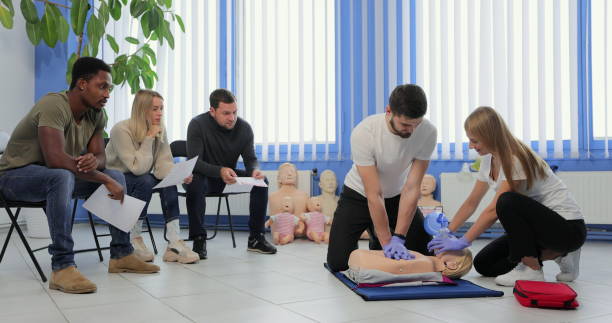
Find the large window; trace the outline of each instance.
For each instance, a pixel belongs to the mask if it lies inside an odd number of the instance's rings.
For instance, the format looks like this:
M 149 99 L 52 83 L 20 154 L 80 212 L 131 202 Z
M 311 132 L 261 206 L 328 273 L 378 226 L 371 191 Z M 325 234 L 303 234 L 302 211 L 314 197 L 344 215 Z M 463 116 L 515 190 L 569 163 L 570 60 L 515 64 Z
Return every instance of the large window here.
M 486 0 L 456 1 L 434 1 L 416 0 L 416 27 L 417 83 L 422 85 L 428 94 L 430 105 L 428 116 L 438 127 L 442 149 L 440 159 L 464 158 L 466 137 L 463 128 L 463 122 L 471 110 L 479 106 L 486 105 L 494 107 L 505 119 L 514 133 L 525 142 L 538 141 L 537 149 L 543 157 L 564 157 L 563 140 L 572 141 L 572 155 L 577 156 L 578 150 L 576 60 L 576 1 L 494 1 Z M 554 142 L 553 156 L 548 155 L 546 143 L 550 140 Z
M 612 103 L 612 24 L 608 19 L 612 14 L 612 4 L 604 0 L 591 0 L 591 29 L 592 89 L 592 126 L 594 139 L 599 140 L 604 139 L 607 148 L 607 142 L 612 134 L 612 111 L 609 107 Z
M 335 70 L 335 19 L 334 1 L 318 0 L 314 1 L 296 0 L 238 0 L 237 5 L 237 62 L 236 66 L 237 90 L 240 102 L 241 115 L 253 125 L 257 145 L 261 143 L 262 159 L 266 161 L 269 152 L 274 152 L 272 160 L 291 159 L 291 144 L 297 144 L 297 159 L 303 159 L 306 152 L 315 156 L 317 145 L 323 144 L 327 152 L 336 139 Z

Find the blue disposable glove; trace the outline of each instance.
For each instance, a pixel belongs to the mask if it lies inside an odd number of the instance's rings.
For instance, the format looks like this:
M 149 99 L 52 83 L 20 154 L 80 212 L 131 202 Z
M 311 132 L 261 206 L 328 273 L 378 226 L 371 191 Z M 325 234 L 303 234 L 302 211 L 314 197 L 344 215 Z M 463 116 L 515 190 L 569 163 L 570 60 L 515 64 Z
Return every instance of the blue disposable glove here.
M 455 250 L 461 250 L 468 247 L 472 244 L 464 238 L 466 237 L 457 238 L 451 234 L 445 236 L 440 236 L 436 237 L 429 242 L 427 246 L 429 251 L 435 250 L 436 255 L 443 252 Z
M 393 235 L 389 243 L 383 246 L 383 249 L 385 257 L 398 260 L 402 259 L 409 260 L 413 259 L 416 257 L 408 251 L 405 246 L 405 240 L 401 238 Z

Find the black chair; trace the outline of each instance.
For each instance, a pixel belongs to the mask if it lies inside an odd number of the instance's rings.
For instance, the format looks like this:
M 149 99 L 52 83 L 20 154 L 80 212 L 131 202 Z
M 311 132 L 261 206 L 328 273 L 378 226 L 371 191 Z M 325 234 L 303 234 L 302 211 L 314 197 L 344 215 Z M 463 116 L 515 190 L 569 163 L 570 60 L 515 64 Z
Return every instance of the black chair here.
M 219 228 L 229 228 L 232 238 L 233 248 L 236 248 L 236 245 L 231 212 L 229 204 L 229 196 L 233 195 L 244 194 L 246 193 L 208 193 L 204 195 L 204 199 L 208 197 L 218 198 L 218 202 L 216 216 L 215 225 L 205 225 L 205 228 L 215 229 L 213 235 L 207 237 L 207 240 L 210 240 L 216 237 Z M 171 152 L 174 157 L 187 157 L 187 149 L 185 140 L 176 140 L 170 144 Z M 219 224 L 220 218 L 220 210 L 223 198 L 225 199 L 225 203 L 228 216 L 228 224 Z M 179 196 L 186 197 L 186 193 L 179 191 Z
M 0 263 L 3 258 L 14 228 L 15 229 L 35 266 L 43 282 L 48 281 L 42 270 L 33 252 L 48 248 L 44 247 L 32 250 L 26 238 L 17 222 L 19 214 L 22 208 L 41 208 L 45 211 L 46 201 L 38 202 L 11 201 L 6 199 L 5 198 L 0 190 L 0 207 L 3 207 L 6 211 L 11 221 L 11 225 L 8 232 L 0 254 Z M 12 212 L 11 208 L 16 208 L 15 214 Z

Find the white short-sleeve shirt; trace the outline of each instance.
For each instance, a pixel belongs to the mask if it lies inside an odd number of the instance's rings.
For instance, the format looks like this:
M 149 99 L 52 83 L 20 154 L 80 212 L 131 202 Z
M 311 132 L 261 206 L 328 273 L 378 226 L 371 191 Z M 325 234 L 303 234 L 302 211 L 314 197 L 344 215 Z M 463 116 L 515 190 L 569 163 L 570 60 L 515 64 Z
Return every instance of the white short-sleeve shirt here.
M 365 192 L 363 182 L 355 166 L 376 166 L 378 172 L 383 198 L 389 198 L 399 195 L 406 181 L 413 159 L 429 160 L 436 145 L 437 131 L 434 125 L 425 119 L 418 125 L 409 138 L 402 138 L 392 133 L 388 127 L 384 113 L 370 116 L 362 120 L 354 129 L 351 135 L 351 152 L 353 165 L 346 177 L 344 184 L 364 196 Z
M 537 178 L 532 184 L 529 190 L 524 187 L 517 188 L 517 192 L 529 197 L 556 212 L 567 220 L 575 220 L 584 219 L 582 212 L 574 198 L 560 178 L 548 167 L 546 169 L 546 178 Z M 477 180 L 488 183 L 490 189 L 497 191 L 501 182 L 507 180 L 503 170 L 499 170 L 499 175 L 496 182 L 490 177 L 492 156 L 491 154 L 483 155 Z M 526 180 L 526 175 L 518 158 L 514 157 L 512 174 L 513 180 Z

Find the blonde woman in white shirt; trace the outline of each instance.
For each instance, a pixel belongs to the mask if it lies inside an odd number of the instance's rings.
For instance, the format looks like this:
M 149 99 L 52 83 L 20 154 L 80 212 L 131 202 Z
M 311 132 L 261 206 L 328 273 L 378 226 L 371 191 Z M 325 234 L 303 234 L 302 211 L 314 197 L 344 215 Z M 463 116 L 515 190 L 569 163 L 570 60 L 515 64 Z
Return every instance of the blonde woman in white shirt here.
M 446 238 L 437 238 L 428 244 L 430 249 L 438 249 L 438 252 L 463 249 L 499 219 L 507 234 L 486 245 L 474 258 L 474 267 L 483 276 L 496 276 L 495 282 L 500 285 L 513 286 L 517 279 L 544 281 L 542 261 L 555 259 L 560 266 L 561 272 L 557 276 L 558 281 L 572 281 L 577 278 L 580 249 L 586 238 L 586 229 L 584 219 L 580 209 L 565 185 L 553 172 L 546 162 L 537 155 L 526 145 L 512 135 L 502 118 L 495 110 L 489 107 L 479 107 L 470 114 L 463 125 L 470 141 L 469 147 L 476 150 L 482 158 L 478 179 L 471 193 L 457 212 L 448 229 L 455 232 L 473 213 L 488 189 L 493 189 L 496 193 L 493 199 L 464 236 L 458 239 L 451 235 Z
M 169 173 L 173 166 L 173 159 L 164 129 L 163 118 L 164 101 L 162 96 L 157 92 L 149 90 L 139 90 L 135 96 L 132 109 L 131 118 L 117 123 L 111 130 L 109 143 L 106 147 L 107 167 L 118 170 L 123 172 L 126 179 L 127 189 L 126 194 L 147 202 L 143 210 L 139 220 L 131 231 L 131 240 L 137 256 L 143 261 L 152 261 L 154 257 L 153 253 L 146 247 L 141 236 L 142 220 L 146 215 L 148 206 L 155 186 Z M 176 186 L 160 188 L 160 194 L 169 243 L 163 257 L 164 261 L 172 262 L 193 263 L 199 261 L 199 256 L 190 250 L 179 237 L 179 217 L 178 194 Z M 189 176 L 183 181 L 187 184 L 191 182 L 193 176 Z

